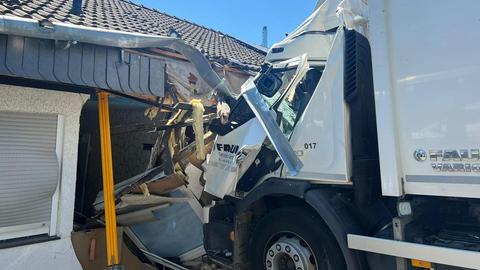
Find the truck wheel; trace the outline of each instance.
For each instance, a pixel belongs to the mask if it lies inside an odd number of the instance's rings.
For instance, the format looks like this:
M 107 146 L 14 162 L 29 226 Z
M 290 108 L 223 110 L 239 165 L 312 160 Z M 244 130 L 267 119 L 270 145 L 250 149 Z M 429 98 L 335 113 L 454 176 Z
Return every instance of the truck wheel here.
M 274 210 L 263 217 L 256 226 L 251 237 L 249 252 L 251 269 L 284 270 L 346 270 L 346 268 L 342 253 L 336 241 L 322 220 L 313 213 L 305 209 L 299 208 L 282 208 Z

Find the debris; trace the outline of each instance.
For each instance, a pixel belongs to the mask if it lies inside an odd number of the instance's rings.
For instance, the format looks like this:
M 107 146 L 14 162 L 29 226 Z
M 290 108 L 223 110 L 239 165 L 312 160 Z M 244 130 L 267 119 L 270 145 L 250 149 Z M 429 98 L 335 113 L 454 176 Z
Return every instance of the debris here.
M 135 210 L 125 211 L 124 213 L 120 213 L 117 217 L 117 222 L 119 225 L 126 226 L 130 226 L 135 224 L 139 224 L 147 222 L 149 222 L 157 220 L 157 219 L 154 214 L 154 212 L 166 207 L 168 207 L 172 204 L 168 203 L 163 204 L 139 210 Z
M 188 78 L 189 84 L 194 85 L 196 85 L 198 80 L 198 79 L 195 75 L 190 72 Z
M 188 159 L 189 162 L 193 162 L 192 158 L 189 158 L 190 156 L 195 154 L 196 147 L 195 143 L 191 143 L 180 151 L 174 154 L 173 159 L 175 162 L 179 162 L 184 161 Z M 207 145 L 211 143 L 215 138 L 215 134 L 211 132 L 207 132 L 204 136 L 203 140 Z M 194 164 L 198 167 L 202 167 L 201 166 L 197 166 L 197 163 Z M 208 150 L 208 146 L 204 149 Z M 196 154 L 195 157 L 196 159 Z M 202 163 L 201 161 L 200 164 Z
M 198 159 L 196 154 L 192 154 L 189 156 L 185 158 L 187 159 L 180 162 L 185 163 L 187 163 L 192 165 L 200 169 L 202 168 L 202 164 L 206 161 L 204 160 Z M 204 147 L 205 151 L 205 153 L 210 153 L 213 147 L 213 139 L 212 141 L 206 142 Z M 209 137 L 208 139 L 210 139 Z
M 217 116 L 219 117 L 222 124 L 226 124 L 228 121 L 230 113 L 230 108 L 226 102 L 222 101 L 221 101 L 217 103 Z
M 208 220 L 208 209 L 213 203 L 213 196 L 206 192 L 206 185 L 217 188 L 232 190 L 250 163 L 254 161 L 266 136 L 258 120 L 251 120 L 256 123 L 256 128 L 249 129 L 250 125 L 246 124 L 237 130 L 241 125 L 231 128 L 232 132 L 252 133 L 245 137 L 241 150 L 238 145 L 235 151 L 229 153 L 233 160 L 230 180 L 223 183 L 217 183 L 221 177 L 215 177 L 210 173 L 210 184 L 205 172 L 207 156 L 215 147 L 214 141 L 217 136 L 217 143 L 222 141 L 210 128 L 211 124 L 222 125 L 229 123 L 230 107 L 235 101 L 217 93 L 216 87 L 208 97 L 202 86 L 205 82 L 198 78 L 196 73 L 189 73 L 188 77 L 172 72 L 169 77 L 170 88 L 168 96 L 145 110 L 144 115 L 153 122 L 128 126 L 123 123 L 115 127 L 114 131 L 120 134 L 135 131 L 155 132 L 156 137 L 145 168 L 146 171 L 115 185 L 114 190 L 118 224 L 125 226 L 137 236 L 144 248 L 156 255 L 168 257 L 194 256 L 198 260 L 204 253 L 202 224 Z M 100 192 L 94 204 L 97 211 L 96 218 L 103 219 L 103 203 Z M 220 90 L 226 86 L 218 85 Z M 211 193 L 218 195 L 223 191 Z
M 266 143 L 270 149 L 279 148 L 278 155 L 285 161 L 292 174 L 302 165 L 291 156 L 292 149 L 285 146 L 286 139 L 275 122 L 275 116 L 270 107 L 267 107 L 251 79 L 242 89 L 243 99 L 232 101 L 218 96 L 216 106 L 204 106 L 204 99 L 191 98 L 189 103 L 179 101 L 183 99 L 179 92 L 171 93 L 170 98 L 163 99 L 158 107 L 167 108 L 166 102 L 171 102 L 170 111 L 151 109 L 145 110 L 145 116 L 153 120 L 160 111 L 165 119 L 156 119 L 150 129 L 156 131 L 156 137 L 145 172 L 115 185 L 115 194 L 118 223 L 131 229 L 147 251 L 159 256 L 178 258 L 186 254 L 197 254 L 199 259 L 206 252 L 203 248 L 203 225 L 209 218 L 209 207 L 214 206 L 214 201 L 227 195 L 234 196 L 235 187 L 254 162 Z M 292 93 L 303 76 L 308 69 L 305 58 L 300 57 L 296 60 L 299 66 L 292 81 L 283 93 L 281 100 L 292 98 Z M 97 217 L 102 217 L 103 204 L 97 200 L 95 207 L 99 212 Z M 231 118 L 229 104 L 244 103 L 235 107 Z M 118 127 L 118 132 L 129 132 L 128 127 Z M 147 130 L 148 126 L 140 125 L 134 128 Z M 189 83 L 193 85 L 194 77 L 191 75 Z M 274 125 L 277 130 L 273 130 L 269 125 Z
M 139 187 L 141 190 L 144 196 L 150 196 L 150 193 L 148 187 L 145 183 L 141 184 Z
M 154 254 L 164 257 L 180 257 L 191 252 L 197 253 L 196 249 L 200 258 L 205 252 L 203 248 L 203 232 L 202 219 L 199 218 L 197 213 L 194 211 L 189 202 L 196 199 L 181 197 L 175 198 L 178 196 L 186 196 L 182 191 L 176 191 L 170 195 L 175 197 L 169 199 L 172 201 L 176 199 L 178 202 L 163 204 L 169 207 L 164 207 L 154 211 L 150 211 L 149 215 L 153 215 L 156 219 L 153 221 L 136 224 L 129 226 L 145 247 L 145 249 Z M 139 198 L 144 197 L 141 195 L 137 195 Z M 179 201 L 184 199 L 184 202 Z M 156 197 L 154 195 L 149 197 Z
M 203 171 L 190 163 L 191 164 L 188 164 L 185 170 L 185 172 L 188 178 L 188 183 L 187 187 L 191 190 L 194 196 L 199 200 L 203 191 L 204 186 L 201 184 L 200 179 L 202 177 Z
M 132 206 L 147 205 L 155 205 L 171 203 L 187 202 L 189 198 L 181 197 L 172 197 L 153 195 L 146 197 L 142 195 L 130 194 L 128 194 L 121 197 L 121 201 L 124 203 L 122 207 Z
M 155 119 L 157 117 L 158 113 L 160 110 L 160 108 L 158 107 L 152 107 L 154 106 L 150 107 L 146 109 L 144 114 L 151 120 Z
M 161 195 L 173 190 L 183 185 L 187 184 L 186 179 L 185 181 L 185 176 L 175 173 L 173 174 L 165 177 L 159 180 L 157 180 L 150 182 L 142 184 L 146 186 L 150 194 Z M 141 190 L 141 185 L 140 188 L 136 188 L 131 191 L 133 193 L 143 193 L 143 190 Z
M 93 261 L 95 260 L 96 248 L 96 239 L 94 238 L 92 238 L 90 242 L 89 251 L 89 261 Z
M 71 239 L 76 256 L 83 269 L 88 270 L 104 269 L 107 262 L 106 253 L 105 230 L 104 228 L 91 229 L 93 230 L 74 232 L 71 234 Z M 132 253 L 126 243 L 126 242 L 121 239 L 124 239 L 123 235 L 126 230 L 124 227 L 117 227 L 119 248 L 120 262 L 124 267 L 126 269 L 153 270 L 154 268 L 140 261 L 136 254 Z
M 203 105 L 200 100 L 196 99 L 195 99 L 191 101 L 193 108 L 193 110 L 192 115 L 194 120 L 193 127 L 195 135 L 195 139 L 197 158 L 200 160 L 205 160 L 205 153 L 203 135 L 204 137 L 204 131 L 202 117 L 203 117 L 204 109 Z

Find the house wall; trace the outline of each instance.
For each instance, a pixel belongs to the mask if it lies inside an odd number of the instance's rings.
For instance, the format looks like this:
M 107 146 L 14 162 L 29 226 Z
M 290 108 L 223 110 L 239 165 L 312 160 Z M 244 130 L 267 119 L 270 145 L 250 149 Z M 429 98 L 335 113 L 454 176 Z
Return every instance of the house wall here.
M 4 85 L 0 84 L 0 111 L 51 113 L 61 114 L 65 117 L 64 128 L 64 139 L 58 213 L 57 232 L 58 240 L 6 249 L 0 249 L 0 269 L 82 269 L 75 255 L 70 238 L 73 227 L 74 201 L 76 176 L 79 130 L 79 117 L 84 102 L 88 99 L 88 95 L 30 88 Z

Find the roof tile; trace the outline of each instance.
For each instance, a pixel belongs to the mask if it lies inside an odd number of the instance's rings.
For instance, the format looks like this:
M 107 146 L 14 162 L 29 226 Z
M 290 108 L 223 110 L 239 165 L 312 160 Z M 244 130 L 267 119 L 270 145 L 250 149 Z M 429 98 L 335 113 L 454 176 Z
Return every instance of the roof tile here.
M 265 53 L 250 45 L 228 35 L 167 14 L 126 0 L 83 0 L 83 12 L 80 16 L 69 13 L 74 0 L 22 0 L 19 4 L 9 1 L 0 1 L 0 14 L 11 14 L 15 16 L 31 18 L 39 20 L 45 19 L 102 28 L 147 34 L 166 35 L 173 30 L 180 34 L 181 38 L 187 43 L 198 48 L 209 57 L 216 59 L 233 59 L 247 65 L 259 66 L 263 61 Z

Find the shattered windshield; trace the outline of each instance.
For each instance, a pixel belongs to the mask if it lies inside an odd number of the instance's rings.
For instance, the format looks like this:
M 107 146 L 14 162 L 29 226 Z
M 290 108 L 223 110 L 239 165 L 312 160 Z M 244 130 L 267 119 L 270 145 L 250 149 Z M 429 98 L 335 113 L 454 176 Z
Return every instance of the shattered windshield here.
M 289 139 L 293 132 L 295 125 L 298 121 L 306 107 L 321 76 L 322 72 L 322 68 L 309 68 L 308 62 L 306 60 L 306 56 L 302 56 L 296 69 L 293 69 L 282 72 L 281 77 L 282 84 L 279 90 L 272 96 L 262 95 L 262 96 L 269 107 L 277 113 L 277 122 L 283 134 Z
M 278 91 L 273 97 L 268 97 L 264 95 L 263 96 L 267 104 L 270 108 L 274 109 L 277 114 L 277 123 L 279 124 L 280 128 L 285 136 L 289 138 L 293 130 L 297 113 L 298 112 L 293 105 L 288 99 L 279 100 L 282 92 Z M 279 102 L 277 108 L 272 108 L 276 102 Z

